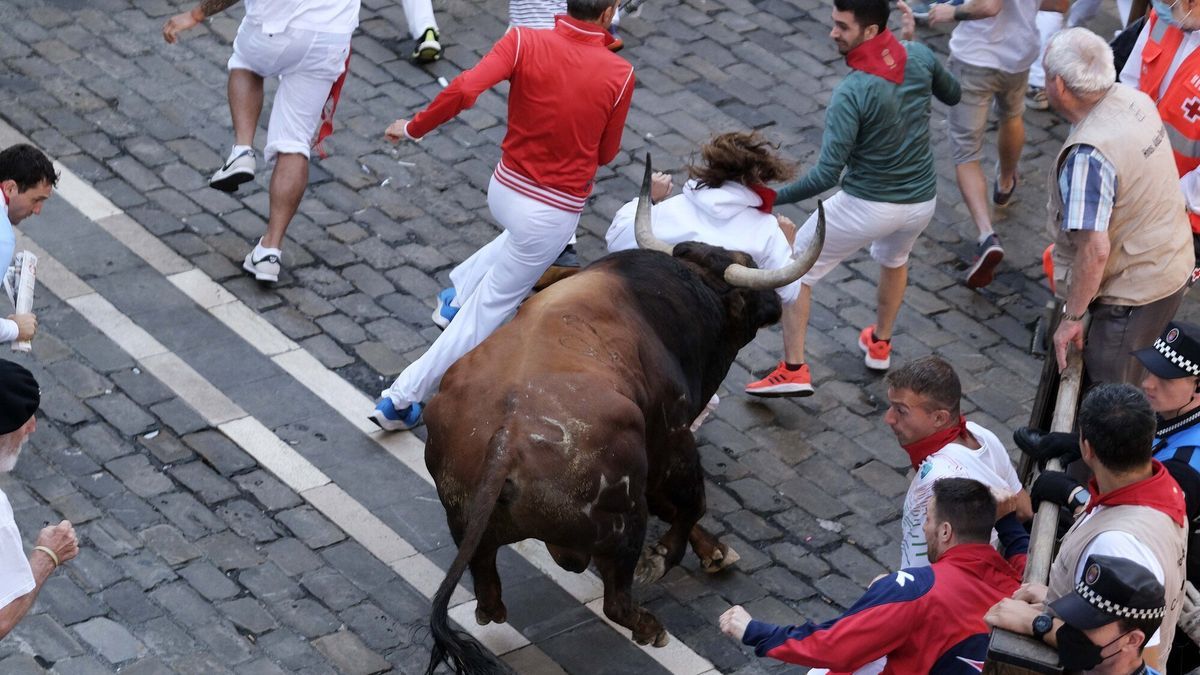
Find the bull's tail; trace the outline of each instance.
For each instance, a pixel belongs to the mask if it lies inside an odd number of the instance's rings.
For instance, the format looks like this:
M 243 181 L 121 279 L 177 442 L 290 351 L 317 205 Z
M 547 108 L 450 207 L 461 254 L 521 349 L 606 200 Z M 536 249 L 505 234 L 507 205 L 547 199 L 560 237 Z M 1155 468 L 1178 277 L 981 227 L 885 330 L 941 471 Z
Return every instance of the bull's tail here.
M 484 478 L 478 490 L 470 499 L 466 528 L 458 548 L 458 553 L 433 599 L 430 623 L 434 643 L 426 675 L 431 675 L 442 661 L 451 665 L 456 673 L 468 675 L 514 674 L 509 667 L 469 634 L 451 627 L 448 618 L 448 605 L 453 592 L 480 544 L 508 475 L 511 464 L 507 443 L 508 431 L 502 427 L 493 434 L 488 447 L 483 474 Z

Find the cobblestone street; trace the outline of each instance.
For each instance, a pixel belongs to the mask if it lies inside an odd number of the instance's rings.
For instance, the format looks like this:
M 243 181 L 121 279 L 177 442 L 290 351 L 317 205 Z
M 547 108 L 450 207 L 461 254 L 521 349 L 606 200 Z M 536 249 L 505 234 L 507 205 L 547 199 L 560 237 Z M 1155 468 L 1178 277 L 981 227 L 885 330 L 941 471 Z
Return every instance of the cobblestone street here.
M 416 144 L 389 145 L 382 130 L 421 108 L 447 80 L 475 63 L 507 26 L 507 3 L 457 0 L 435 2 L 447 55 L 426 69 L 407 61 L 412 48 L 398 1 L 365 0 L 328 159 L 313 161 L 309 190 L 289 230 L 279 284 L 262 286 L 241 270 L 241 260 L 266 226 L 269 170 L 231 195 L 206 187 L 232 142 L 224 69 L 242 9 L 237 5 L 169 46 L 160 37 L 163 21 L 186 6 L 166 0 L 0 0 L 0 147 L 28 138 L 69 171 L 41 216 L 22 222 L 17 246 L 39 252 L 38 333 L 31 355 L 2 354 L 32 369 L 43 389 L 38 427 L 14 472 L 0 479 L 29 545 L 43 524 L 69 518 L 79 531 L 81 554 L 49 580 L 32 612 L 0 646 L 1 673 L 423 673 L 428 661 L 429 600 L 456 551 L 421 454 L 425 430 L 383 437 L 365 419 L 378 392 L 440 334 L 429 314 L 451 268 L 497 234 L 484 199 L 505 127 L 504 90 L 485 93 L 473 108 Z M 775 364 L 783 350 L 777 327 L 763 333 L 740 354 L 720 392 L 721 406 L 698 433 L 708 492 L 707 526 L 742 555 L 734 570 L 707 576 L 692 553 L 659 583 L 635 592 L 673 635 L 671 650 L 640 649 L 601 618 L 597 577 L 556 571 L 541 545 L 506 550 L 499 558 L 510 624 L 480 632 L 520 673 L 726 673 L 805 672 L 768 663 L 718 632 L 717 617 L 732 604 L 743 603 L 755 617 L 783 624 L 832 618 L 854 602 L 872 578 L 899 565 L 899 516 L 911 469 L 882 417 L 887 401 L 881 376 L 864 368 L 857 331 L 874 321 L 876 265 L 863 251 L 816 286 L 807 350 L 817 394 L 807 399 L 753 399 L 741 387 Z M 620 156 L 601 172 L 580 226 L 578 250 L 586 262 L 604 255 L 603 234 L 617 209 L 637 192 L 644 152 L 678 177 L 702 141 L 715 132 L 757 127 L 804 166 L 816 159 L 829 92 L 847 71 L 828 35 L 829 3 L 823 0 L 649 0 L 621 18 L 620 31 L 638 80 Z M 894 343 L 895 363 L 933 352 L 953 362 L 963 380 L 966 415 L 1005 439 L 1028 419 L 1042 361 L 1029 353 L 1033 326 L 1050 294 L 1042 280 L 1046 171 L 1068 128 L 1054 113 L 1028 111 L 1020 190 L 996 220 L 1007 254 L 996 281 L 979 293 L 959 283 L 975 246 L 975 231 L 957 192 L 940 103 L 933 124 L 940 197 L 934 221 L 917 245 Z M 470 579 L 464 579 L 450 615 L 475 631 Z M 948 32 L 924 29 L 919 34 L 944 60 Z M 816 200 L 779 210 L 801 223 Z M 1108 9 L 1091 28 L 1107 36 L 1117 26 Z M 1198 318 L 1194 302 L 1184 301 L 1184 317 Z M 983 163 L 991 180 L 995 149 Z

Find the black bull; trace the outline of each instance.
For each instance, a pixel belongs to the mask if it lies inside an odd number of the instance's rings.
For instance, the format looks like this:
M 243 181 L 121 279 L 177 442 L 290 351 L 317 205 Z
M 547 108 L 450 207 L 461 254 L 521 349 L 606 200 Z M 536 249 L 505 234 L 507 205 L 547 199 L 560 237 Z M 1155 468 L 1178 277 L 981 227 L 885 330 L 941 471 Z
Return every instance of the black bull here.
M 434 599 L 431 622 L 434 644 L 428 673 L 446 659 L 461 673 L 507 672 L 506 666 L 467 634 L 451 629 L 446 618 L 450 596 L 468 565 L 474 580 L 479 624 L 507 620 L 495 561 L 499 547 L 529 538 L 542 539 L 556 563 L 572 572 L 583 572 L 593 561 L 603 581 L 605 616 L 630 630 L 637 643 L 664 646 L 669 636 L 657 618 L 632 602 L 631 587 L 636 571 L 640 581 L 654 581 L 681 560 L 689 541 L 707 571 L 719 570 L 736 560 L 736 554 L 697 524 L 705 511 L 703 476 L 690 424 L 720 385 L 740 348 L 753 339 L 758 329 L 780 320 L 781 304 L 774 290 L 733 286 L 725 280 L 730 266 L 754 266 L 746 254 L 694 242 L 675 245 L 672 256 L 646 249 L 611 254 L 527 301 L 513 319 L 450 368 L 425 413 L 428 432 L 426 459 L 459 551 Z M 670 524 L 666 534 L 642 556 L 648 512 Z

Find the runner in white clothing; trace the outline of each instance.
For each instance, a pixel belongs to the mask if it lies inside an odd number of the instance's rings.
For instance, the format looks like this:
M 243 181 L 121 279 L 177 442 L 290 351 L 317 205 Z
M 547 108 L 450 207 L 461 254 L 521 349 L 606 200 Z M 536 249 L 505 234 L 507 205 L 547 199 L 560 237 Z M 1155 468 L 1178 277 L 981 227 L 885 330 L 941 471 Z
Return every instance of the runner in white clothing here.
M 939 479 L 952 476 L 975 479 L 991 487 L 1001 506 L 997 517 L 1015 517 L 1022 521 L 1030 519 L 1033 514 L 1029 496 L 1022 487 L 1003 444 L 995 434 L 975 423 L 967 422 L 960 412 L 961 382 L 950 364 L 936 356 L 927 356 L 908 363 L 887 375 L 889 407 L 884 417 L 909 457 L 916 474 L 906 496 L 902 518 L 901 568 L 928 566 L 927 545 L 922 527 L 933 484 Z
M 929 566 L 926 541 L 922 526 L 935 481 L 949 477 L 963 477 L 975 479 L 988 486 L 999 499 L 1022 493 L 1023 487 L 1003 444 L 995 434 L 973 422 L 966 422 L 966 429 L 980 447 L 972 448 L 960 442 L 949 443 L 920 463 L 906 496 L 902 515 L 901 568 Z
M 360 0 L 246 0 L 246 15 L 240 24 L 228 65 L 228 97 L 235 139 L 226 163 L 213 174 L 209 186 L 228 193 L 254 178 L 256 164 L 253 143 L 264 100 L 264 78 L 278 78 L 279 85 L 274 96 L 263 157 L 273 168 L 269 190 L 270 197 L 267 230 L 243 261 L 243 269 L 260 281 L 277 282 L 281 270 L 282 248 L 286 231 L 301 202 L 308 181 L 310 149 L 333 130 L 332 117 L 349 62 L 350 39 L 359 22 Z M 174 44 L 183 32 L 231 6 L 239 0 L 201 0 L 192 10 L 172 16 L 161 29 L 165 42 Z
M 795 225 L 788 218 L 771 214 L 775 194 L 764 183 L 788 180 L 795 172 L 794 167 L 774 154 L 768 142 L 756 133 L 733 132 L 716 136 L 701 148 L 702 165 L 689 167 L 690 180 L 685 184 L 681 194 L 667 199 L 673 186 L 669 174 L 657 173 L 653 177 L 651 219 L 656 237 L 669 244 L 694 241 L 747 253 L 761 269 L 781 268 L 792 260 Z M 618 211 L 605 236 L 609 252 L 638 248 L 634 233 L 635 198 Z M 776 289 L 783 303 L 794 303 L 800 293 L 798 281 Z

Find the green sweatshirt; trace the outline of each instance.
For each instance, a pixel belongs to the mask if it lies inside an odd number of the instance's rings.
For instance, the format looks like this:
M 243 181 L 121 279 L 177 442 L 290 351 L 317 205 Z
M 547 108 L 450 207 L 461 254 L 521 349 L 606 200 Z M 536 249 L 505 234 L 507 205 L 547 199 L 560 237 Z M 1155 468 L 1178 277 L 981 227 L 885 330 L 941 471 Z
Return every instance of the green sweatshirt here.
M 930 93 L 948 106 L 957 104 L 961 96 L 960 84 L 939 62 L 927 46 L 915 42 L 902 42 L 907 52 L 904 80 L 899 86 L 877 76 L 854 70 L 835 87 L 825 117 L 825 126 L 819 160 L 807 173 L 778 192 L 777 204 L 793 203 L 819 194 L 836 186 L 840 177 L 843 190 L 850 195 L 872 201 L 894 203 L 920 203 L 936 197 L 936 175 L 929 141 Z

